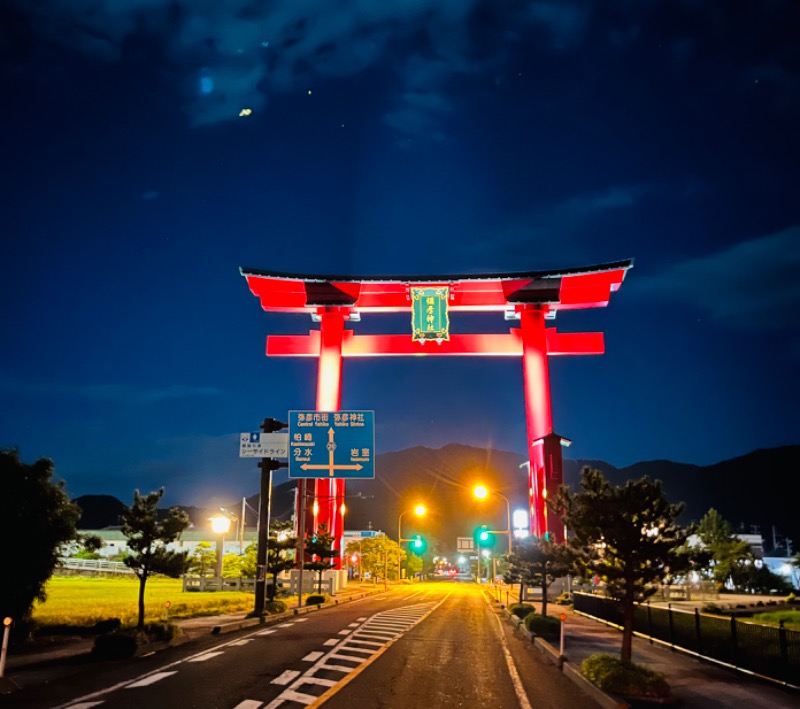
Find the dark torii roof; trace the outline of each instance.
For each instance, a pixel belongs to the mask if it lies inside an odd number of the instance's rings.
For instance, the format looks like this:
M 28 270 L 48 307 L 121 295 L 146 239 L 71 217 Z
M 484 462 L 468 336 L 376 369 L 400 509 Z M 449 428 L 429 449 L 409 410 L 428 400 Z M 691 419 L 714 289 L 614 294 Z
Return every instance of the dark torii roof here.
M 297 274 L 250 268 L 239 268 L 253 294 L 259 297 L 264 310 L 276 312 L 312 312 L 321 307 L 344 307 L 360 312 L 402 312 L 410 307 L 409 289 L 413 287 L 446 286 L 450 288 L 449 310 L 458 311 L 502 311 L 514 306 L 526 304 L 538 305 L 549 311 L 606 306 L 611 293 L 619 288 L 628 269 L 633 266 L 633 259 L 613 262 L 563 270 L 549 270 L 486 274 L 390 276 L 357 276 Z

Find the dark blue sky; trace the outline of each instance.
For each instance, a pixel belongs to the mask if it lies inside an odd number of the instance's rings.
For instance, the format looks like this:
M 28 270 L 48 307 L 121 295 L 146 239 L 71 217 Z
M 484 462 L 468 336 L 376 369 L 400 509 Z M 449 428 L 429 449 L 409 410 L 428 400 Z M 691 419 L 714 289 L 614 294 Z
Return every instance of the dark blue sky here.
M 574 440 L 569 457 L 603 459 L 618 466 L 658 457 L 705 465 L 761 448 L 799 442 L 800 349 L 800 8 L 790 0 L 728 3 L 608 0 L 589 2 L 481 2 L 470 0 L 299 1 L 5 0 L 0 25 L 0 148 L 2 173 L 0 287 L 0 446 L 16 446 L 25 460 L 51 456 L 72 494 L 109 493 L 129 501 L 133 490 L 166 486 L 168 502 L 203 504 L 257 492 L 258 471 L 252 461 L 238 460 L 238 432 L 256 429 L 261 418 L 314 407 L 315 361 L 265 359 L 266 334 L 303 333 L 313 326 L 306 317 L 265 315 L 238 272 L 240 266 L 299 273 L 370 275 L 497 272 L 573 267 L 634 257 L 635 266 L 607 309 L 559 314 L 561 331 L 603 330 L 607 353 L 601 357 L 550 359 L 556 431 Z M 375 410 L 377 452 L 455 442 L 525 451 L 521 364 L 513 360 L 423 358 L 347 361 L 344 372 L 343 408 Z M 505 331 L 502 317 L 453 320 L 453 331 Z M 360 332 L 406 332 L 407 318 L 374 319 L 355 327 Z

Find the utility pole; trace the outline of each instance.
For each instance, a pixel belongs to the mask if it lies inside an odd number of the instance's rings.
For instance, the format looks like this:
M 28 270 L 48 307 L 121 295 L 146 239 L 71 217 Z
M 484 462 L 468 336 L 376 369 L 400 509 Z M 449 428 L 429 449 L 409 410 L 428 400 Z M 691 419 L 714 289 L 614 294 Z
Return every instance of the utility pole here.
M 257 573 L 255 589 L 255 603 L 253 615 L 257 617 L 263 615 L 266 596 L 266 588 L 268 569 L 268 554 L 272 485 L 272 471 L 288 466 L 288 463 L 265 456 L 258 465 L 261 470 L 259 517 L 257 549 Z M 288 426 L 288 424 L 273 418 L 265 418 L 260 427 L 264 433 L 274 433 Z

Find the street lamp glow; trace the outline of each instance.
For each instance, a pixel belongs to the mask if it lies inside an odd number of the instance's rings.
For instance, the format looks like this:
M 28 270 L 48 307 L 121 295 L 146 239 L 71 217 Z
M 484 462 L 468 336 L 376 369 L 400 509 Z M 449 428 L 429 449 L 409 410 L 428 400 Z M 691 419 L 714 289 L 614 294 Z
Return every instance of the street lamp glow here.
M 482 484 L 474 487 L 473 492 L 474 496 L 479 499 L 486 499 L 489 493 L 487 488 Z
M 424 505 L 420 504 L 418 504 L 414 509 L 414 513 L 418 516 L 423 516 L 427 513 L 427 509 Z
M 212 530 L 215 534 L 227 534 L 230 530 L 231 524 L 231 520 L 229 517 L 221 515 L 215 515 L 214 517 L 210 518 Z

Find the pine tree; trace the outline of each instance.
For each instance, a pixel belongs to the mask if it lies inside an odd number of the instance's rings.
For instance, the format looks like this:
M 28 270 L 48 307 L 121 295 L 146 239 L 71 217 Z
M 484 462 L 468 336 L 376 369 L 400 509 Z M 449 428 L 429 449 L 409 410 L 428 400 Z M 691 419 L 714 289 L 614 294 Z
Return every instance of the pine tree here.
M 598 470 L 583 468 L 581 480 L 582 492 L 572 493 L 563 485 L 554 499 L 553 509 L 560 515 L 568 530 L 568 550 L 573 561 L 585 579 L 598 576 L 605 582 L 607 594 L 621 603 L 623 614 L 622 661 L 630 663 L 632 655 L 634 605 L 652 595 L 663 579 L 687 569 L 689 560 L 679 549 L 686 541 L 689 532 L 677 525 L 676 520 L 684 507 L 683 503 L 672 504 L 665 498 L 660 481 L 651 481 L 646 477 L 619 487 L 611 485 Z
M 189 525 L 189 519 L 185 512 L 177 508 L 171 508 L 161 522 L 158 518 L 157 506 L 163 495 L 164 488 L 143 496 L 135 489 L 133 504 L 122 512 L 122 533 L 126 537 L 129 552 L 124 561 L 135 572 L 139 579 L 138 612 L 138 629 L 143 631 L 144 625 L 145 609 L 144 598 L 147 579 L 152 573 L 158 573 L 173 577 L 178 577 L 185 572 L 187 563 L 187 552 L 175 552 L 168 550 L 166 545 L 176 540 Z
M 307 556 L 311 556 L 312 561 L 306 561 L 304 565 L 308 570 L 317 571 L 318 575 L 318 591 L 322 593 L 322 576 L 323 572 L 331 567 L 331 561 L 336 553 L 333 547 L 333 537 L 327 532 L 327 524 L 323 523 L 319 525 L 317 532 L 307 535 L 305 539 L 304 551 Z

